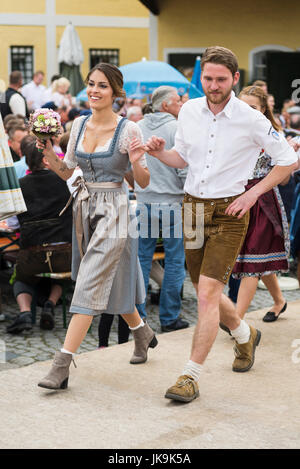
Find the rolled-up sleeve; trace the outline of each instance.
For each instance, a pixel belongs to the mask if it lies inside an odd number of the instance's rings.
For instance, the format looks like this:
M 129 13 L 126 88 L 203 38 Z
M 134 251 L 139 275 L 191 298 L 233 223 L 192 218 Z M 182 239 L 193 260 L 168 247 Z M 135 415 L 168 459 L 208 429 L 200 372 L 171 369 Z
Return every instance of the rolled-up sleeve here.
M 289 145 L 284 136 L 275 130 L 270 121 L 262 115 L 256 119 L 252 126 L 252 136 L 255 143 L 265 150 L 266 153 L 271 156 L 273 165 L 288 166 L 298 161 L 298 157 L 296 153 L 293 148 Z
M 183 126 L 183 120 L 184 116 L 183 111 L 182 109 L 179 114 L 178 119 L 177 130 L 175 136 L 175 143 L 173 149 L 177 151 L 177 152 L 184 161 L 187 162 L 187 147 L 184 139 Z

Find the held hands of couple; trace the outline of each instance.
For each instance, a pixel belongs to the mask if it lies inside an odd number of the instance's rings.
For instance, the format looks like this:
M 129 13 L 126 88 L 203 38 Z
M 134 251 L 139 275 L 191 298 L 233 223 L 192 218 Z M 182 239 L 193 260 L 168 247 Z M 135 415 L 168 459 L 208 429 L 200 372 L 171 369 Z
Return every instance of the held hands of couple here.
M 152 137 L 148 139 L 144 147 L 146 152 L 150 155 L 154 157 L 158 157 L 159 153 L 163 151 L 165 148 L 165 140 L 161 137 L 152 136 Z
M 129 152 L 129 156 L 131 163 L 138 161 L 145 152 L 152 156 L 156 157 L 163 149 L 164 151 L 165 141 L 163 138 L 153 136 L 144 144 L 137 138 L 135 137 L 131 139 Z

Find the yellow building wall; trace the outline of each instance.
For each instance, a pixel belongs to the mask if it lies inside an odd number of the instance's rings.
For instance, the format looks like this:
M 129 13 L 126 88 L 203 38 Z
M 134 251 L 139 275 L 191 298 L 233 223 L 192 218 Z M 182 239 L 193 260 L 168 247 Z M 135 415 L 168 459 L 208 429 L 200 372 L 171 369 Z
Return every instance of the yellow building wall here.
M 34 69 L 46 70 L 46 32 L 45 27 L 35 26 L 6 26 L 0 25 L 0 55 L 1 59 L 0 66 L 0 79 L 4 80 L 6 84 L 8 83 L 10 52 L 10 46 L 34 46 Z
M 214 45 L 221 45 L 234 51 L 238 58 L 240 68 L 248 70 L 249 52 L 256 47 L 270 44 L 285 46 L 293 49 L 300 48 L 299 22 L 300 12 L 300 0 L 290 0 L 288 8 L 284 2 L 274 2 L 274 0 L 252 0 L 244 3 L 239 0 L 216 0 L 212 2 L 201 2 L 193 0 L 185 0 L 184 5 L 181 0 L 162 0 L 160 4 L 160 14 L 158 18 L 158 60 L 164 60 L 164 48 L 185 48 L 206 47 Z
M 84 15 L 112 16 L 133 17 L 149 17 L 149 10 L 137 0 L 90 0 L 85 2 L 81 0 L 56 0 L 56 14 L 63 14 Z
M 83 46 L 85 60 L 81 67 L 82 75 L 86 76 L 89 69 L 89 48 L 97 48 L 120 49 L 120 65 L 141 60 L 141 57 L 149 57 L 149 28 L 111 28 L 81 27 L 75 26 Z M 25 45 L 34 47 L 34 69 L 44 70 L 47 77 L 47 57 L 46 30 L 45 26 L 8 26 L 0 24 L 0 78 L 8 84 L 10 47 L 14 45 Z M 149 11 L 137 0 L 90 0 L 86 3 L 82 0 L 56 0 L 56 14 L 69 15 L 111 16 L 124 17 L 149 18 Z M 0 0 L 0 13 L 21 14 L 25 13 L 40 14 L 45 14 L 46 0 L 35 1 L 31 0 Z M 56 48 L 58 48 L 62 34 L 66 27 L 56 27 Z M 51 74 L 57 73 L 54 69 Z
M 0 13 L 22 13 L 41 14 L 45 13 L 45 0 L 33 1 L 35 0 L 0 0 Z M 61 0 L 56 0 L 59 1 Z
M 76 30 L 79 35 L 82 45 L 85 59 L 81 67 L 82 76 L 85 77 L 89 70 L 89 48 L 110 49 L 120 49 L 120 66 L 129 63 L 141 60 L 144 57 L 148 58 L 149 52 L 148 54 L 149 46 L 148 29 L 126 28 L 98 28 L 76 27 Z M 57 46 L 58 46 L 64 30 L 64 27 L 57 27 Z

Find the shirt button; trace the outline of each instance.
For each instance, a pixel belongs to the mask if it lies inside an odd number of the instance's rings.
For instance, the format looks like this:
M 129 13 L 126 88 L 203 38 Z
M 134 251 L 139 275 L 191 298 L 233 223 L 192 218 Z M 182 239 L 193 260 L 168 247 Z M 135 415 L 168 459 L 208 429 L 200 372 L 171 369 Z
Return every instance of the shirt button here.
M 201 183 L 204 183 L 206 181 L 202 180 Z
M 210 155 L 212 152 L 212 150 L 209 150 Z
M 200 195 L 203 195 L 203 192 L 201 192 Z
M 206 168 L 209 168 L 209 165 L 207 165 Z
M 212 135 L 211 133 L 211 137 L 214 137 L 213 133 Z
M 213 122 L 216 122 L 216 119 L 214 117 Z

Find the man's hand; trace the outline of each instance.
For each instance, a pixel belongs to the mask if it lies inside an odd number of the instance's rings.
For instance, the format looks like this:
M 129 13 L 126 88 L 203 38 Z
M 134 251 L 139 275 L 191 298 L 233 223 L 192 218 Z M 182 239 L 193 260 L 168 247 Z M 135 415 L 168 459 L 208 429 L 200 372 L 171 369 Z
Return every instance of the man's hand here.
M 227 208 L 225 212 L 225 214 L 234 216 L 238 214 L 237 218 L 239 219 L 243 217 L 243 216 L 256 202 L 258 198 L 258 197 L 255 193 L 250 190 L 249 190 L 233 201 Z
M 157 157 L 163 150 L 164 152 L 165 144 L 166 143 L 164 139 L 160 137 L 152 136 L 146 143 L 144 148 L 146 152 L 152 156 Z

